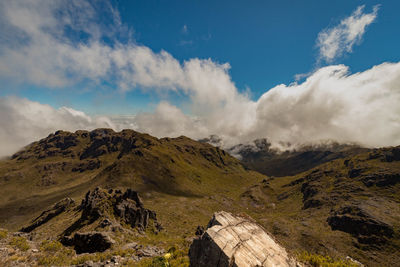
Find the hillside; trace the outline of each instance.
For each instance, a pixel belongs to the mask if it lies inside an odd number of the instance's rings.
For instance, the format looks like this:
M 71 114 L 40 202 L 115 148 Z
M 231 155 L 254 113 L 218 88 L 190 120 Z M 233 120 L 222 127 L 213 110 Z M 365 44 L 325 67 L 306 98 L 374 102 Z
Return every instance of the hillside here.
M 223 210 L 235 214 L 249 215 L 265 228 L 291 254 L 310 261 L 323 255 L 343 260 L 348 256 L 368 266 L 396 266 L 400 259 L 400 147 L 394 147 L 368 150 L 357 148 L 346 154 L 347 148 L 337 148 L 342 157 L 311 167 L 306 171 L 295 168 L 292 160 L 281 160 L 282 167 L 285 163 L 297 174 L 291 176 L 269 177 L 243 167 L 243 163 L 219 148 L 184 137 L 160 139 L 130 130 L 115 132 L 109 129 L 98 129 L 93 131 L 78 131 L 74 133 L 59 131 L 31 144 L 8 159 L 0 162 L 0 228 L 6 228 L 10 231 L 22 230 L 26 233 L 20 235 L 28 240 L 31 248 L 39 248 L 39 261 L 56 264 L 56 258 L 62 258 L 62 264 L 82 263 L 87 260 L 102 261 L 116 255 L 136 257 L 131 266 L 150 266 L 151 258 L 167 251 L 176 251 L 177 259 L 180 263 L 170 266 L 187 266 L 187 252 L 196 232 L 203 232 L 201 225 L 205 226 L 214 212 Z M 77 254 L 84 250 L 79 244 L 85 238 L 102 240 L 105 252 L 77 255 L 68 247 L 74 245 Z M 58 242 L 56 256 L 51 256 L 44 247 L 49 241 Z M 10 233 L 0 244 L 13 244 L 14 236 Z M 27 261 L 33 257 L 21 254 Z M 125 248 L 130 243 L 134 248 Z
M 344 258 L 350 256 L 368 266 L 398 266 L 400 259 L 400 147 L 373 149 L 373 150 L 322 164 L 306 172 L 291 176 L 270 178 L 247 189 L 242 195 L 242 205 L 249 209 L 248 213 L 259 221 L 287 247 L 293 250 L 302 250 L 306 248 L 311 252 Z
M 146 193 L 145 198 L 153 199 L 155 195 L 172 199 L 186 198 L 197 199 L 204 196 L 223 195 L 228 196 L 255 181 L 262 179 L 262 175 L 245 170 L 239 162 L 224 151 L 207 144 L 202 144 L 185 137 L 158 139 L 149 135 L 127 130 L 117 133 L 110 129 L 98 129 L 90 132 L 84 131 L 78 131 L 74 133 L 59 131 L 37 142 L 31 144 L 21 151 L 13 155 L 11 159 L 0 162 L 0 225 L 15 230 L 46 208 L 65 197 L 80 198 L 90 189 L 100 186 L 107 188 L 132 188 L 141 193 Z

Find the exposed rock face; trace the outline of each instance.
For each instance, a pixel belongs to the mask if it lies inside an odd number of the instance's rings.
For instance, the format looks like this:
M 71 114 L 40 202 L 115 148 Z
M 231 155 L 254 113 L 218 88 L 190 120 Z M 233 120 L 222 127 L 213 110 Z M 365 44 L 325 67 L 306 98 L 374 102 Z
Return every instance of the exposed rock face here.
M 113 223 L 108 219 L 114 216 L 113 215 L 132 227 L 144 231 L 149 225 L 151 219 L 154 223 L 156 230 L 161 230 L 161 225 L 157 222 L 156 213 L 144 207 L 142 202 L 138 195 L 138 193 L 130 189 L 123 193 L 119 190 L 111 190 L 107 191 L 98 187 L 95 190 L 87 192 L 86 196 L 82 201 L 81 207 L 82 211 L 82 215 L 81 219 L 84 220 L 89 219 L 89 221 L 93 221 L 101 217 L 107 218 L 101 223 L 104 227 Z
M 40 216 L 33 220 L 31 225 L 22 228 L 21 231 L 24 232 L 30 232 L 52 219 L 54 217 L 65 211 L 68 208 L 75 205 L 75 201 L 73 199 L 69 198 L 65 198 L 53 205 L 50 209 L 43 212 L 42 212 Z
M 300 266 L 295 260 L 289 256 L 286 250 L 281 246 L 260 226 L 250 219 L 233 215 L 227 212 L 216 212 L 209 223 L 206 232 L 194 240 L 190 248 L 189 254 L 190 260 L 190 266 L 195 267 L 211 266 L 220 267 L 252 267 L 261 266 Z
M 78 254 L 83 253 L 87 253 L 102 252 L 110 248 L 114 243 L 108 234 L 101 232 L 89 232 L 85 233 L 76 233 L 72 238 L 64 237 L 62 241 L 67 245 L 73 246 L 75 250 Z
M 375 186 L 382 187 L 396 185 L 394 184 L 400 183 L 400 173 L 381 172 L 377 172 L 375 173 L 363 175 L 360 179 L 367 187 Z
M 327 221 L 333 230 L 340 230 L 351 234 L 357 237 L 360 243 L 379 243 L 383 242 L 388 238 L 393 236 L 394 231 L 392 226 L 380 220 L 370 213 L 364 209 L 358 206 L 346 206 L 341 208 L 328 217 Z

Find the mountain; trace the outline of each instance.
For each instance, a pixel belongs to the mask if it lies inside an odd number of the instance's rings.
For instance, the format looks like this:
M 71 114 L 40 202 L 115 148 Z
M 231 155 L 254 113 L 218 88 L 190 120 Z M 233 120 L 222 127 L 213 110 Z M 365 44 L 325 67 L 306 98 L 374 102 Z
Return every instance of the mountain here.
M 308 171 L 292 176 L 269 178 L 260 183 L 248 188 L 241 196 L 243 205 L 248 208 L 248 214 L 262 223 L 266 229 L 276 237 L 288 248 L 295 251 L 300 251 L 307 247 L 308 251 L 326 255 L 343 257 L 350 256 L 368 266 L 398 266 L 400 259 L 400 183 L 400 146 L 377 149 L 324 163 Z
M 0 227 L 9 229 L 0 231 L 0 265 L 13 266 L 16 261 L 32 264 L 57 265 L 82 264 L 88 261 L 108 263 L 115 256 L 121 257 L 132 266 L 160 266 L 167 261 L 173 266 L 188 266 L 188 251 L 196 232 L 201 233 L 214 213 L 221 210 L 244 217 L 250 216 L 292 255 L 296 255 L 300 262 L 329 262 L 330 266 L 359 266 L 342 262 L 347 256 L 368 266 L 396 266 L 400 259 L 400 147 L 368 149 L 345 145 L 331 145 L 328 156 L 304 158 L 309 150 L 316 155 L 325 149 L 310 148 L 282 153 L 274 152 L 266 140 L 256 141 L 257 151 L 249 146 L 247 154 L 260 153 L 270 160 L 278 158 L 275 171 L 284 171 L 285 167 L 294 175 L 268 176 L 251 170 L 244 156 L 243 163 L 220 148 L 182 136 L 177 138 L 157 138 L 130 130 L 118 132 L 108 129 L 97 129 L 90 132 L 86 131 L 69 132 L 59 131 L 31 144 L 8 159 L 0 162 Z M 241 146 L 242 156 L 246 150 Z
M 228 152 L 241 159 L 242 163 L 248 168 L 270 176 L 283 176 L 294 175 L 306 171 L 323 163 L 368 151 L 370 150 L 354 144 L 340 144 L 335 142 L 323 143 L 315 145 L 305 145 L 299 146 L 294 149 L 284 150 L 273 148 L 270 142 L 266 139 L 258 139 L 248 144 L 242 144 L 236 145 L 227 149 Z M 214 136 L 209 142 L 217 140 Z
M 25 222 L 56 202 L 66 197 L 81 198 L 90 189 L 100 186 L 107 188 L 134 188 L 137 192 L 149 194 L 153 198 L 157 195 L 196 199 L 200 197 L 236 191 L 256 180 L 262 179 L 262 175 L 244 169 L 238 160 L 234 158 L 224 151 L 208 144 L 203 144 L 183 136 L 176 138 L 166 138 L 158 139 L 149 135 L 127 130 L 116 132 L 110 129 L 98 129 L 93 131 L 78 131 L 74 133 L 62 131 L 58 131 L 39 141 L 31 144 L 21 151 L 13 155 L 10 160 L 0 161 L 0 221 L 1 225 L 15 229 L 21 227 Z

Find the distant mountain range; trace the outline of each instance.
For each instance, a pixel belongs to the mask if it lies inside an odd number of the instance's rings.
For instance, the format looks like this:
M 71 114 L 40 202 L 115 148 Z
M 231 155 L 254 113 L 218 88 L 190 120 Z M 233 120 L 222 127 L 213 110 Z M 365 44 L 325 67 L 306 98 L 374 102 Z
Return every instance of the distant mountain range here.
M 266 138 L 261 139 L 257 139 L 252 142 L 244 144 L 238 144 L 224 149 L 231 154 L 239 159 L 247 168 L 252 169 L 269 176 L 285 176 L 294 175 L 306 171 L 323 163 L 337 159 L 346 157 L 368 151 L 370 150 L 355 144 L 342 144 L 335 142 L 318 143 L 311 145 L 307 144 L 298 146 L 294 148 L 285 150 L 274 148 Z M 215 135 L 213 135 L 208 138 L 201 139 L 200 142 L 207 143 L 217 146 L 222 146 L 222 139 Z M 291 147 L 287 143 L 285 147 Z

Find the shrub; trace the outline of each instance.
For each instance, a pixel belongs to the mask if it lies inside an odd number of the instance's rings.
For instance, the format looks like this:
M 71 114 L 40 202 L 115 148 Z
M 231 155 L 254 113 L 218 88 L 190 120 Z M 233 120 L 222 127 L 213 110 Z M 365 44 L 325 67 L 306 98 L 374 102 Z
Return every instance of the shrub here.
M 0 229 L 0 240 L 6 238 L 8 234 L 8 231 L 4 229 Z
M 21 250 L 22 251 L 26 251 L 31 248 L 30 247 L 30 246 L 26 239 L 23 237 L 13 237 L 9 243 L 12 246 Z
M 302 252 L 298 254 L 298 259 L 302 262 L 306 263 L 314 267 L 357 267 L 359 266 L 355 263 L 348 260 L 334 259 L 328 256 L 321 255 L 317 254 L 313 254 L 308 252 Z
M 56 252 L 62 250 L 64 248 L 62 244 L 60 242 L 56 241 L 48 240 L 46 240 L 41 243 L 40 248 L 41 251 L 52 252 Z

